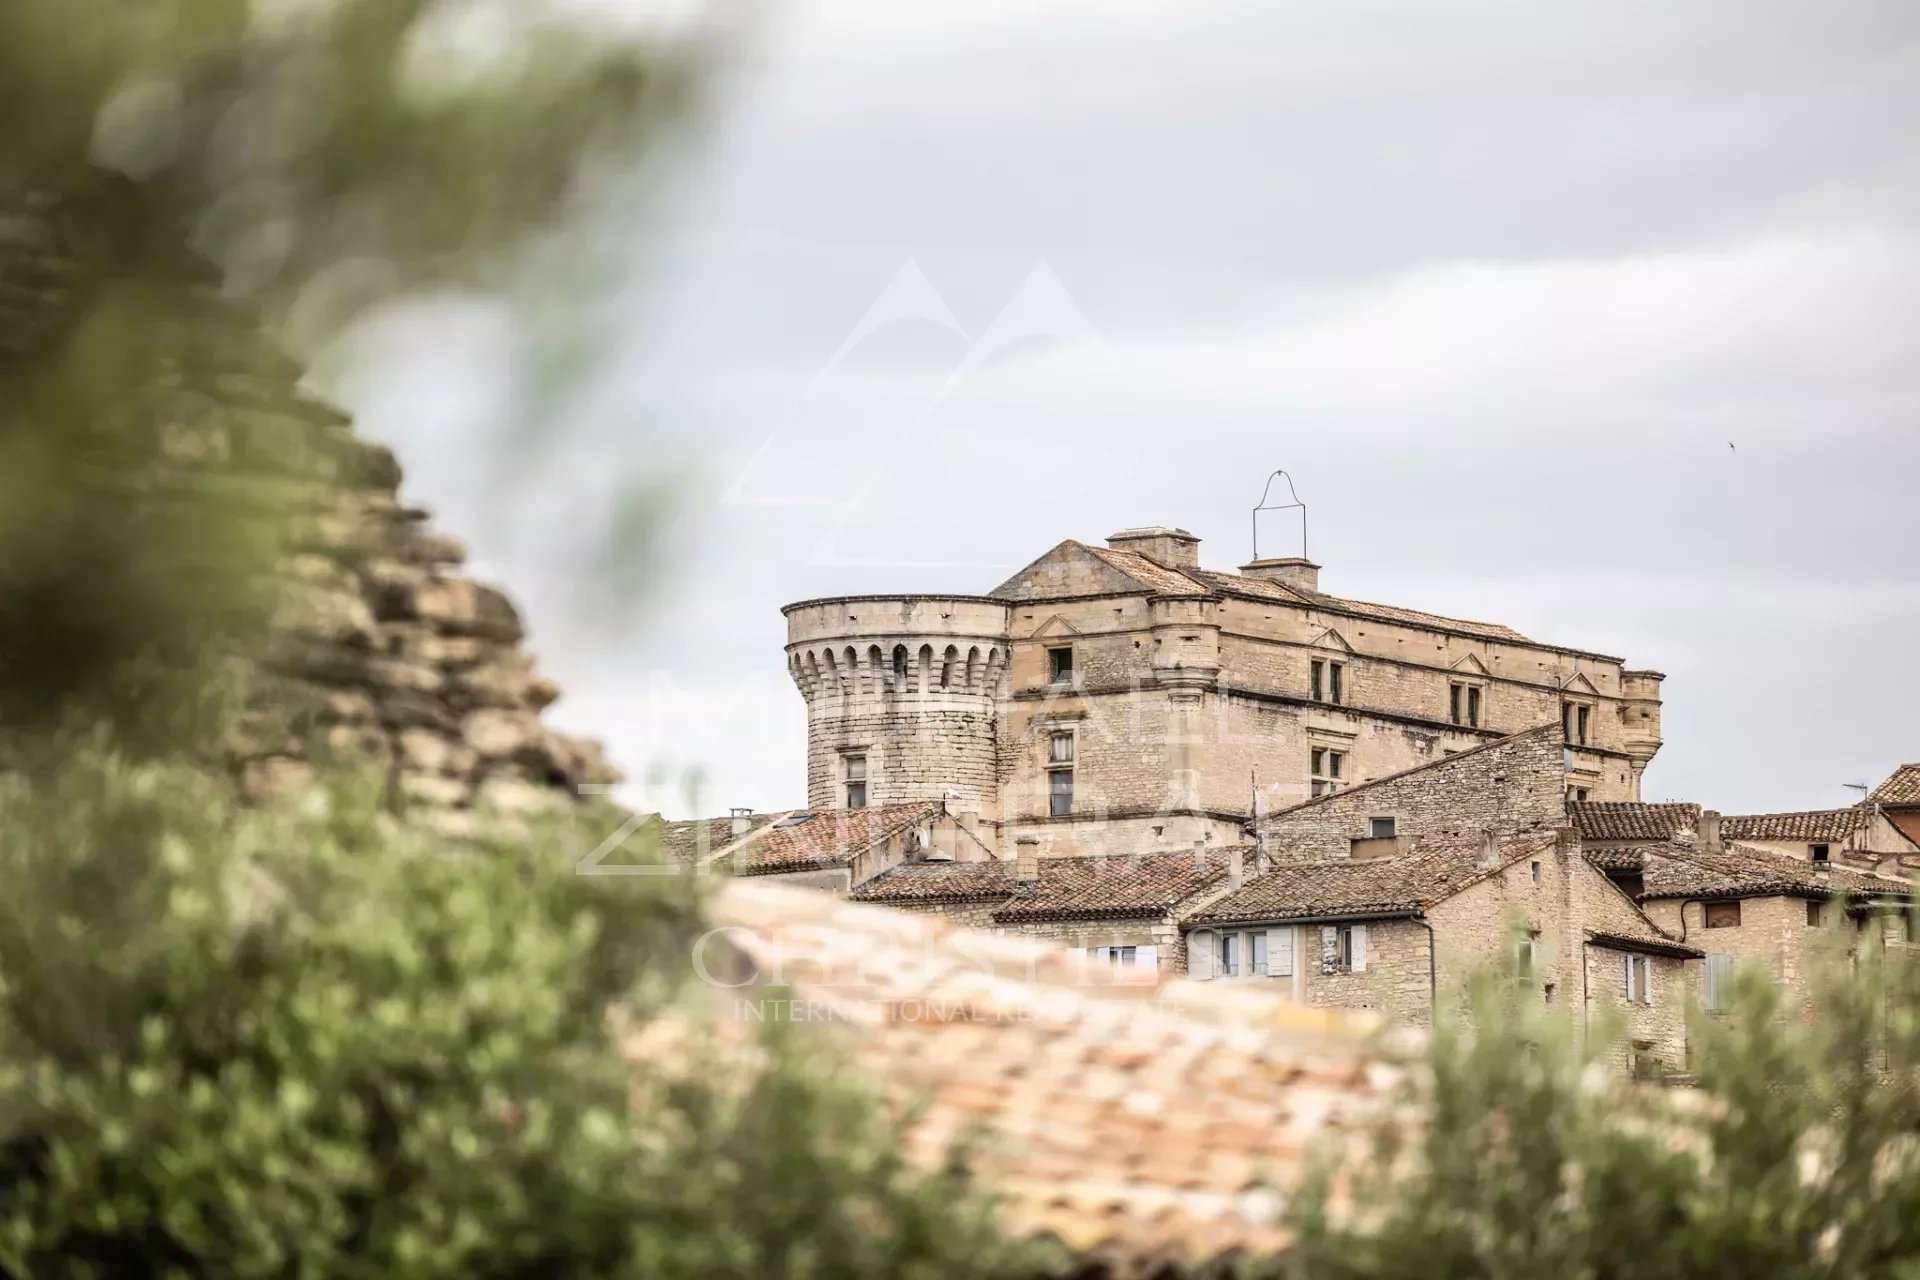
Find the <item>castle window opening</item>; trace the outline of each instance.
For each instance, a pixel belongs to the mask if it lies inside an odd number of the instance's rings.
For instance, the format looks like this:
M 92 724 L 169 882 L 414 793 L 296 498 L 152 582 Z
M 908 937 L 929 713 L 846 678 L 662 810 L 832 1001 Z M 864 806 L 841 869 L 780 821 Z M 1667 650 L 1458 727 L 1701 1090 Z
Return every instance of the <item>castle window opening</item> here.
M 896 681 L 904 683 L 908 674 L 908 654 L 904 645 L 895 645 L 892 656 L 892 668 Z
M 867 755 L 863 752 L 846 754 L 843 758 L 843 769 L 845 784 L 845 808 L 850 809 L 861 809 L 867 806 Z
M 1461 682 L 1452 682 L 1449 686 L 1449 722 L 1477 729 L 1481 722 L 1482 692 L 1480 686 Z
M 1071 814 L 1073 806 L 1075 747 L 1073 732 L 1063 731 L 1050 733 L 1048 743 L 1049 816 L 1062 817 Z
M 1311 697 L 1313 701 L 1338 705 L 1344 702 L 1344 676 L 1345 664 L 1337 661 L 1315 659 L 1310 664 Z
M 1050 683 L 1057 686 L 1073 684 L 1075 671 L 1073 650 L 1070 645 L 1047 648 Z
M 1569 702 L 1563 704 L 1563 735 L 1568 743 L 1579 745 L 1588 744 L 1591 708 L 1587 705 Z
M 1823 843 L 1810 844 L 1810 855 L 1811 861 L 1817 864 L 1823 864 L 1830 861 L 1830 845 Z
M 1311 795 L 1317 797 L 1339 790 L 1344 768 L 1345 753 L 1327 748 L 1313 748 L 1310 756 Z

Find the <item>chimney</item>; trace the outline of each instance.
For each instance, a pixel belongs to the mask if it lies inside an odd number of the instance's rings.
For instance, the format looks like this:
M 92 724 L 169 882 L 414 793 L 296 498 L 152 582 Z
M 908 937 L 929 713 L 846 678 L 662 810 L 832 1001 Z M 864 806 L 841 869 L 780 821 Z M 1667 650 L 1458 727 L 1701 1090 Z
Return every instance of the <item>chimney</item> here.
M 1227 846 L 1223 851 L 1227 860 L 1228 882 L 1231 891 L 1237 891 L 1244 885 L 1245 879 L 1244 857 L 1245 847 L 1239 844 Z
M 1184 529 L 1161 527 L 1147 527 L 1123 530 L 1108 537 L 1107 544 L 1110 549 L 1137 553 L 1162 566 L 1177 569 L 1199 569 L 1198 547 L 1200 539 Z
M 1577 829 L 1569 825 L 1555 828 L 1555 853 L 1565 866 L 1571 866 L 1579 853 L 1580 843 Z
M 747 835 L 751 830 L 753 809 L 749 807 L 735 807 L 730 810 L 730 832 L 733 839 L 737 840 Z
M 1030 835 L 1017 836 L 1016 845 L 1017 852 L 1015 874 L 1016 880 L 1025 883 L 1037 882 L 1040 877 L 1039 868 L 1039 837 Z
M 1718 853 L 1724 851 L 1724 844 L 1721 833 L 1721 815 L 1717 810 L 1703 809 L 1700 814 L 1697 836 L 1700 847 L 1707 852 Z
M 1320 566 L 1302 557 L 1266 558 L 1253 561 L 1240 567 L 1239 572 L 1243 575 L 1275 582 L 1288 587 L 1314 592 L 1319 590 L 1318 575 Z

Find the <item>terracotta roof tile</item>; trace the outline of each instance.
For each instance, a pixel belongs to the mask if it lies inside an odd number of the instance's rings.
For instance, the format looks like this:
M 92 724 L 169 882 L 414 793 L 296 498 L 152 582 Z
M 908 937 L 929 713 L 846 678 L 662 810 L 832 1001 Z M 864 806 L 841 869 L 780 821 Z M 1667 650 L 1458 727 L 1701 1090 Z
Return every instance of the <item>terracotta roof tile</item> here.
M 937 916 L 891 911 L 763 882 L 732 880 L 717 891 L 711 910 L 727 944 L 762 973 L 776 967 L 825 1034 L 847 1046 L 846 1063 L 885 1096 L 908 1107 L 907 1155 L 925 1168 L 944 1160 L 956 1138 L 978 1133 L 975 1171 L 1000 1200 L 1001 1223 L 1019 1236 L 1055 1239 L 1074 1254 L 1084 1274 L 1177 1274 L 1223 1269 L 1244 1256 L 1277 1253 L 1288 1243 L 1277 1214 L 1311 1155 L 1391 1105 L 1400 1069 L 1364 1046 L 1373 1021 L 1293 1004 L 1265 987 L 1118 973 L 1037 941 L 964 930 Z M 736 989 L 712 1000 L 706 1016 L 745 1035 Z M 630 1037 L 628 1052 L 640 1061 L 656 1052 L 645 1030 Z
M 1920 764 L 1909 763 L 1902 765 L 1870 794 L 1869 801 L 1892 806 L 1920 805 Z
M 1570 820 L 1584 840 L 1612 840 L 1660 841 L 1668 839 L 1680 830 L 1697 828 L 1701 810 L 1698 804 L 1619 802 L 1569 802 L 1566 807 Z
M 1643 849 L 1632 847 L 1610 847 L 1612 848 L 1586 850 L 1584 855 L 1589 864 L 1604 872 L 1638 872 L 1644 870 L 1645 856 Z
M 1003 861 L 902 864 L 869 880 L 855 890 L 851 896 L 857 901 L 885 904 L 1004 900 L 1012 895 L 1016 886 L 1011 867 Z
M 1180 595 L 1212 595 L 1212 589 L 1208 584 L 1180 571 L 1163 566 L 1139 553 L 1119 550 L 1082 543 L 1075 543 L 1113 568 L 1151 588 L 1157 594 Z
M 1722 820 L 1723 837 L 1730 839 L 1807 841 L 1813 842 L 1840 840 L 1853 833 L 1865 820 L 1866 812 L 1856 808 L 1749 815 L 1727 815 Z
M 737 875 L 753 875 L 841 866 L 869 848 L 943 812 L 940 801 L 928 801 L 865 808 L 791 812 L 770 823 L 751 839 L 742 842 L 724 856 Z
M 1040 859 L 1038 881 L 1017 884 L 1011 901 L 994 912 L 994 920 L 1008 923 L 1037 920 L 1162 915 L 1195 894 L 1227 882 L 1227 849 L 1212 849 L 1202 855 L 1192 852 Z M 1250 864 L 1251 850 L 1242 850 L 1242 854 Z
M 732 817 L 665 821 L 656 816 L 642 821 L 636 833 L 643 839 L 654 838 L 661 853 L 671 861 L 685 863 L 697 862 L 726 848 L 743 836 L 734 834 Z M 771 822 L 788 815 L 784 813 L 759 813 L 746 817 L 747 834 L 760 830 Z
M 1819 872 L 1812 864 L 1791 855 L 1732 843 L 1715 853 L 1684 839 L 1649 845 L 1640 850 L 1645 862 L 1642 898 L 1799 896 L 1826 897 L 1839 892 L 1855 898 L 1912 892 L 1906 881 L 1831 865 Z
M 1501 837 L 1490 863 L 1482 839 L 1432 840 L 1394 858 L 1282 864 L 1190 918 L 1194 924 L 1370 915 L 1416 911 L 1448 897 L 1526 857 L 1552 847 L 1555 836 L 1549 831 Z

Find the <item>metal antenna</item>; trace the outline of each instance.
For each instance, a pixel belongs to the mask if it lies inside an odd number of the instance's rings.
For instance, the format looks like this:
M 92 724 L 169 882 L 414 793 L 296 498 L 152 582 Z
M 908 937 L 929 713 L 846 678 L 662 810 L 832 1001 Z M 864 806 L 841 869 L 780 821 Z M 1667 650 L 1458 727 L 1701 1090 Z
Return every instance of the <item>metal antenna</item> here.
M 1258 547 L 1258 514 L 1264 510 L 1299 510 L 1301 533 L 1301 558 L 1307 558 L 1307 505 L 1299 499 L 1290 476 L 1283 470 L 1276 470 L 1268 477 L 1259 502 L 1251 513 L 1253 556 L 1254 561 L 1261 559 Z M 1291 503 L 1269 504 L 1267 500 L 1275 478 L 1286 482 Z

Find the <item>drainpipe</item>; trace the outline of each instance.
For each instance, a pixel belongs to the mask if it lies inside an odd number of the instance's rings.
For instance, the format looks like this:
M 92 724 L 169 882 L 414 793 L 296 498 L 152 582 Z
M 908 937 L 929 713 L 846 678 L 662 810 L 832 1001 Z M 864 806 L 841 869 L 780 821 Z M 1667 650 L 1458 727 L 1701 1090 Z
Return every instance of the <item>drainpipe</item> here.
M 1415 914 L 1409 918 L 1428 932 L 1429 966 L 1430 1018 L 1437 1017 L 1437 967 L 1435 933 L 1429 921 L 1422 914 Z

